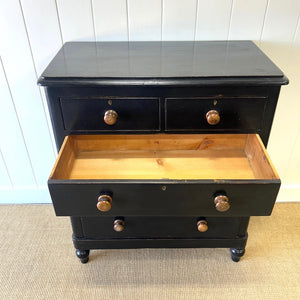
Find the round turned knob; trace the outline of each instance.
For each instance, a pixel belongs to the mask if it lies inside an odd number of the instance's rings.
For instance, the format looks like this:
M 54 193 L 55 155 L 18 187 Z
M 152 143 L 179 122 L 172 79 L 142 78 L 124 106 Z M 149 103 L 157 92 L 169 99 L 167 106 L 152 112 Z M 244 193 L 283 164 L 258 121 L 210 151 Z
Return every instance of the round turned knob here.
M 110 210 L 111 209 L 112 197 L 108 195 L 102 195 L 98 198 L 97 209 L 103 212 L 106 212 Z
M 228 211 L 230 207 L 229 200 L 227 196 L 223 195 L 219 195 L 214 198 L 214 200 L 215 206 L 217 211 L 222 212 Z
M 117 121 L 118 115 L 116 111 L 112 110 L 109 110 L 105 112 L 104 117 L 104 122 L 108 125 L 114 125 Z
M 125 223 L 124 220 L 118 219 L 117 218 L 114 222 L 114 224 L 113 228 L 115 231 L 120 232 L 124 230 Z
M 206 116 L 207 122 L 211 125 L 215 125 L 219 123 L 220 121 L 220 116 L 218 111 L 214 110 L 211 110 L 207 112 Z
M 199 232 L 206 232 L 208 229 L 207 221 L 205 220 L 199 220 L 197 223 L 197 228 Z

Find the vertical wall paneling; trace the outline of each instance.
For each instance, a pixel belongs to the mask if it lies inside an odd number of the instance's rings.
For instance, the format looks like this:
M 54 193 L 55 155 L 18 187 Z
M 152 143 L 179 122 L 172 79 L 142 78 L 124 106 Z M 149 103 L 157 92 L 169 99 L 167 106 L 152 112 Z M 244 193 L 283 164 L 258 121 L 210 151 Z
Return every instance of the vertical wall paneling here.
M 37 186 L 33 175 L 32 168 L 24 141 L 12 98 L 11 97 L 2 63 L 0 62 L 0 97 L 1 101 L 0 120 L 0 146 L 3 158 L 10 175 L 13 186 Z M 6 183 L 0 182 L 0 186 Z
M 276 41 L 280 43 L 288 43 L 293 40 L 294 34 L 298 19 L 300 6 L 300 0 L 285 0 L 284 2 L 280 0 L 269 0 L 269 5 L 268 10 L 266 16 L 265 25 L 263 31 L 262 39 L 267 42 Z
M 209 1 L 205 0 L 198 0 L 198 5 L 197 20 L 195 40 L 222 40 L 227 39 L 230 21 L 232 2 L 234 0 L 213 0 Z
M 252 1 L 244 0 L 233 0 L 233 5 L 232 12 L 230 29 L 229 34 L 229 39 L 248 39 L 257 41 L 260 40 L 262 28 L 263 28 L 265 14 L 268 2 L 268 0 L 250 0 Z
M 93 0 L 93 11 L 95 28 L 96 38 L 97 41 L 115 41 L 113 40 L 122 41 L 128 41 L 128 31 L 127 8 L 127 0 L 109 0 L 111 1 L 103 0 Z
M 279 196 L 279 201 L 300 201 L 300 121 L 297 116 L 300 106 L 299 96 L 300 92 L 300 0 L 209 0 L 76 0 L 10 0 L 0 2 L 0 99 L 1 103 L 0 118 L 0 203 L 12 203 L 51 202 L 46 187 L 46 183 L 56 155 L 54 139 L 44 91 L 36 85 L 37 78 L 64 42 L 79 40 L 85 41 L 152 40 L 195 40 L 250 39 L 255 41 L 262 49 L 286 74 L 290 80 L 290 85 L 282 87 L 268 146 L 268 151 L 282 179 L 283 184 Z M 132 68 L 138 67 L 138 62 L 132 62 Z
M 290 47 L 293 42 L 294 37 L 300 11 L 300 0 L 288 0 L 284 1 L 284 3 L 280 0 L 269 0 L 269 3 L 265 18 L 265 22 L 261 37 L 261 47 L 265 52 L 271 56 L 274 62 L 280 64 L 281 68 L 285 71 L 290 62 Z
M 290 80 L 290 84 L 282 88 L 281 93 L 277 107 L 271 133 L 268 149 L 282 179 L 284 184 L 287 183 L 285 176 L 288 169 L 289 161 L 298 131 L 296 119 L 291 122 L 291 110 L 296 111 L 300 109 L 298 98 L 299 87 L 296 83 L 300 79 L 297 76 L 297 66 L 295 62 L 296 57 L 292 56 L 294 38 L 300 12 L 300 1 L 296 0 L 286 0 L 284 3 L 279 0 L 270 0 L 267 12 L 265 18 L 265 23 L 262 34 L 261 47 L 270 58 L 286 73 Z
M 300 149 L 300 127 L 298 123 L 298 130 L 291 153 L 288 165 L 288 168 L 285 175 L 285 183 L 289 185 L 296 185 L 298 190 L 299 197 L 300 199 L 300 191 L 299 176 L 300 156 L 299 157 Z
M 1 5 L 0 16 L 1 55 L 14 104 L 22 130 L 24 138 L 37 183 L 41 186 L 45 186 L 50 171 L 54 160 L 54 155 L 50 136 L 42 100 L 39 90 L 36 84 L 36 75 L 22 12 L 19 1 L 15 0 L 10 0 Z M 4 142 L 11 144 L 10 139 Z M 28 179 L 24 178 L 25 182 Z
M 75 0 L 77 1 L 69 0 L 56 0 L 58 10 L 61 29 L 62 32 L 63 42 L 74 41 L 95 41 L 93 18 L 92 5 L 91 0 Z
M 162 36 L 162 40 L 194 40 L 195 34 L 196 14 L 197 0 L 187 0 L 183 1 L 179 0 L 163 0 Z
M 3 156 L 0 148 L 0 189 L 6 188 L 7 189 L 12 188 L 12 184 L 9 176 L 7 168 L 5 164 Z
M 128 0 L 128 11 L 129 33 L 129 40 L 141 40 L 145 41 L 154 40 L 161 40 L 161 0 Z
M 62 45 L 62 34 L 61 34 L 59 21 L 57 13 L 57 9 L 55 1 L 51 0 L 36 1 L 34 0 L 21 0 L 21 6 L 23 13 L 25 23 L 32 53 L 37 76 L 38 77 L 43 71 Z M 56 149 L 50 117 L 46 99 L 44 89 L 40 87 L 40 92 L 42 97 L 45 113 L 50 131 L 54 153 L 56 153 Z
M 33 56 L 37 74 L 40 75 L 53 57 L 55 55 L 62 45 L 62 37 L 60 32 L 59 21 L 56 8 L 55 1 L 51 0 L 35 1 L 37 0 L 21 0 L 21 4 L 22 8 L 27 31 Z
M 21 187 L 22 188 L 10 189 L 6 188 L 2 189 L 0 187 L 0 203 L 3 204 L 26 203 L 51 203 L 51 201 L 48 190 L 45 188 L 29 189 L 25 189 Z
M 290 106 L 293 112 L 298 112 L 300 109 L 299 97 L 300 93 L 300 85 L 297 81 L 297 79 L 299 83 L 300 77 L 300 68 L 299 70 L 300 62 L 300 15 L 299 13 L 298 24 L 294 35 L 292 48 L 290 52 L 291 66 L 289 66 L 289 75 L 292 75 L 293 83 L 291 80 L 291 90 L 290 95 L 291 99 Z M 300 119 L 297 117 L 294 118 L 296 119 L 292 118 L 292 123 L 296 130 L 297 127 L 297 133 L 293 139 L 294 143 L 289 156 L 289 162 L 287 166 L 287 170 L 285 176 L 285 182 L 291 185 L 296 186 L 298 190 L 295 194 L 299 195 L 300 200 L 300 184 L 299 179 L 300 155 Z

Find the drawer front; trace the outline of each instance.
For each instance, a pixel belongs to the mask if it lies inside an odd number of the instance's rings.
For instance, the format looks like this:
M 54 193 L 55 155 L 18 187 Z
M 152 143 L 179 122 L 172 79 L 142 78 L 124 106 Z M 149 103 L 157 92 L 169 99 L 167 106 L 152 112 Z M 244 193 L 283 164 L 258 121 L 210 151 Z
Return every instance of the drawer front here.
M 196 99 L 186 98 L 166 99 L 165 123 L 166 131 L 202 131 L 212 130 L 221 131 L 225 130 L 243 132 L 260 132 L 264 125 L 264 118 L 268 97 L 261 97 L 259 98 L 233 98 L 211 99 Z M 213 125 L 209 124 L 206 116 L 208 112 L 213 110 L 217 111 L 220 119 L 218 124 Z
M 152 135 L 71 135 L 66 138 L 48 182 L 51 195 L 57 215 L 76 216 L 191 216 L 197 215 L 212 216 L 233 216 L 270 215 L 280 186 L 280 180 L 258 136 L 254 134 L 176 135 Z
M 198 231 L 197 227 L 198 217 L 192 217 L 188 218 L 182 217 L 124 217 L 124 227 L 123 231 L 117 232 L 113 229 L 115 217 L 85 217 L 81 219 L 83 234 L 86 238 L 96 238 L 100 239 L 107 238 L 213 238 L 222 236 L 222 238 L 235 238 L 238 234 L 240 223 L 240 218 L 206 218 L 207 226 L 208 227 L 207 231 L 203 232 Z
M 233 180 L 223 184 L 221 180 L 212 181 L 208 180 L 198 181 L 175 181 L 167 182 L 159 181 L 155 183 L 151 182 L 143 183 L 131 181 L 126 182 L 102 183 L 95 181 L 86 182 L 80 181 L 76 183 L 67 181 L 57 182 L 50 179 L 48 183 L 55 210 L 57 215 L 64 216 L 151 216 L 193 216 L 197 215 L 206 216 L 233 216 L 270 215 L 275 202 L 280 185 L 280 181 L 269 182 L 260 180 L 249 182 L 241 180 Z M 104 212 L 97 209 L 98 198 L 102 193 L 112 195 L 111 210 Z M 216 209 L 215 196 L 217 193 L 226 194 L 229 200 L 230 207 L 227 211 L 221 212 Z
M 159 98 L 148 98 L 138 99 L 134 98 L 130 99 L 126 98 L 110 99 L 105 98 L 85 99 L 61 98 L 60 101 L 64 127 L 64 129 L 72 132 L 89 131 L 158 131 L 160 128 Z M 104 116 L 106 112 L 112 110 L 117 113 L 116 124 L 109 125 L 104 122 Z

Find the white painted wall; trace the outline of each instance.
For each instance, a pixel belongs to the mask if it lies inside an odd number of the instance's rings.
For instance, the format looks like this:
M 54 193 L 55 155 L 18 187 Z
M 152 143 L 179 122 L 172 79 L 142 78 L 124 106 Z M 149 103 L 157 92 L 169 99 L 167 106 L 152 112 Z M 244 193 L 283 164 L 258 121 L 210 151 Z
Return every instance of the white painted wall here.
M 45 203 L 50 202 L 46 186 L 46 182 L 56 155 L 52 129 L 44 93 L 36 84 L 37 78 L 64 42 L 74 40 L 80 41 L 135 40 L 194 40 L 253 39 L 286 74 L 290 80 L 290 85 L 282 88 L 269 143 L 268 150 L 283 182 L 278 201 L 300 201 L 300 119 L 298 115 L 300 110 L 300 0 L 294 0 L 184 0 L 18 0 L 2 1 L 0 3 L 0 99 L 1 103 L 0 116 L 0 203 Z

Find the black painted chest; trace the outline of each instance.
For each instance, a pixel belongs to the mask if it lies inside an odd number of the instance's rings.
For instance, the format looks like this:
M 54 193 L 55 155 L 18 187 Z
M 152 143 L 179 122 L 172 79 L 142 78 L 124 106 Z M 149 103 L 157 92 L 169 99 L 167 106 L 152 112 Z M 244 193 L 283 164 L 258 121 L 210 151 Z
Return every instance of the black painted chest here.
M 251 41 L 216 41 L 216 42 L 74 42 L 65 44 L 40 77 L 39 84 L 45 86 L 57 147 L 60 151 L 48 183 L 56 214 L 60 216 L 70 216 L 73 229 L 73 240 L 77 255 L 84 262 L 88 262 L 89 249 L 159 247 L 231 247 L 232 260 L 237 261 L 244 254 L 247 237 L 247 228 L 250 215 L 270 215 L 280 186 L 280 180 L 265 148 L 267 144 L 281 85 L 288 84 L 288 79 Z

